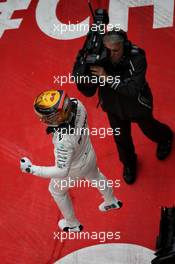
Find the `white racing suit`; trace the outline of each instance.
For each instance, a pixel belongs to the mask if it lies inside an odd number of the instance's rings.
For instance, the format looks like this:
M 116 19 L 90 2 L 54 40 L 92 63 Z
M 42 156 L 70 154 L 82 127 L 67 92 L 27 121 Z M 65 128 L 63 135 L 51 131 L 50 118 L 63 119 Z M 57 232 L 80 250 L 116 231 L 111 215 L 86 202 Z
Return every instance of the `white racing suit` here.
M 76 104 L 75 120 L 74 125 L 74 133 L 65 133 L 63 134 L 55 129 L 55 132 L 53 132 L 53 138 L 55 161 L 55 165 L 50 167 L 38 166 L 32 165 L 32 174 L 40 176 L 46 178 L 51 178 L 49 186 L 49 190 L 61 212 L 65 219 L 72 225 L 79 225 L 79 222 L 75 216 L 70 197 L 68 192 L 70 180 L 76 181 L 81 179 L 85 179 L 89 181 L 89 182 L 96 181 L 96 185 L 103 197 L 105 202 L 109 204 L 115 199 L 112 193 L 112 188 L 107 186 L 107 180 L 97 167 L 96 160 L 96 156 L 92 145 L 90 139 L 88 131 L 87 122 L 87 114 L 85 108 L 79 100 L 74 100 L 74 104 Z M 101 189 L 99 183 L 102 179 L 105 184 Z M 60 184 L 64 179 L 64 187 Z

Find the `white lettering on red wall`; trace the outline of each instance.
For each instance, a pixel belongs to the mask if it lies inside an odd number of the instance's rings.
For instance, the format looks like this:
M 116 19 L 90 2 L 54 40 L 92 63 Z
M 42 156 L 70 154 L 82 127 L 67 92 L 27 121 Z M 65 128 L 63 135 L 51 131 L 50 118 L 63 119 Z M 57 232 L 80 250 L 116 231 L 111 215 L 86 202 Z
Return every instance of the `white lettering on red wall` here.
M 123 29 L 126 31 L 128 30 L 128 20 L 129 8 L 139 7 L 144 6 L 153 6 L 153 28 L 173 27 L 174 7 L 174 0 L 113 0 L 109 0 L 109 10 L 110 24 L 114 25 L 118 24 Z M 68 28 L 67 24 L 63 24 L 56 15 L 56 10 L 59 0 L 39 0 L 36 9 L 36 19 L 38 26 L 43 33 L 52 38 L 61 40 L 65 40 L 78 38 L 87 34 L 89 26 L 90 17 L 86 18 L 78 24 L 71 24 Z M 20 27 L 23 18 L 13 19 L 11 18 L 15 10 L 24 10 L 28 8 L 32 0 L 8 0 L 5 2 L 0 3 L 0 39 L 6 30 L 17 29 Z M 65 29 L 64 33 L 58 30 L 54 30 L 60 28 Z

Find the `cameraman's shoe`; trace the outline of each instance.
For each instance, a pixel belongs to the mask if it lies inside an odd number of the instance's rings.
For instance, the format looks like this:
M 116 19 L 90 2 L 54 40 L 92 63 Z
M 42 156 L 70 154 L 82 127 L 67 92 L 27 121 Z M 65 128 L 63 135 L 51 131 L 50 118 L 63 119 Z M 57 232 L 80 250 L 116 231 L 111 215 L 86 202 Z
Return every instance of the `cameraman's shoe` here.
M 165 141 L 160 142 L 159 144 L 158 142 L 156 155 L 159 160 L 163 160 L 167 158 L 169 155 L 172 149 L 173 136 L 173 132 L 171 136 L 171 137 Z
M 65 232 L 81 232 L 83 229 L 83 227 L 80 223 L 80 225 L 73 225 L 69 224 L 67 220 L 66 219 L 63 219 L 59 220 L 58 224 L 59 228 Z
M 124 165 L 123 172 L 123 177 L 126 183 L 128 184 L 132 184 L 134 183 L 136 179 L 137 167 L 137 156 L 134 161 L 129 165 Z
M 119 209 L 121 208 L 123 204 L 120 200 L 114 199 L 114 200 L 113 202 L 109 204 L 109 203 L 104 202 L 99 205 L 99 210 L 103 212 L 104 212 L 114 209 Z

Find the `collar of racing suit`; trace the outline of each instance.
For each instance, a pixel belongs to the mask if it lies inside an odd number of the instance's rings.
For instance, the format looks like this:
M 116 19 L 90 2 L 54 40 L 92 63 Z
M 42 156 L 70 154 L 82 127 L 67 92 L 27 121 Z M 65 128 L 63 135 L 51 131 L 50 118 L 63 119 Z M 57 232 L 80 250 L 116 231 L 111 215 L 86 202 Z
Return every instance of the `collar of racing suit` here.
M 74 128 L 75 126 L 75 121 L 76 117 L 77 109 L 78 102 L 77 99 L 70 99 L 71 101 L 71 114 L 72 116 L 70 121 L 68 122 L 63 123 L 56 127 L 49 127 L 49 125 L 46 129 L 46 133 L 48 134 L 57 132 L 62 131 L 64 127 L 64 131 L 65 135 L 67 133 L 71 133 L 69 134 L 73 133 L 71 129 L 69 128 Z

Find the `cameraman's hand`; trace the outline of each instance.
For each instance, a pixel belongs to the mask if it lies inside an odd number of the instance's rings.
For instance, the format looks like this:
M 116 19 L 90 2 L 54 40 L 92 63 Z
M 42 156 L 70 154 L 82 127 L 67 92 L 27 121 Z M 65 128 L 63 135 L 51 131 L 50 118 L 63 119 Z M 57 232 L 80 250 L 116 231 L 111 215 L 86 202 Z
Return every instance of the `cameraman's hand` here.
M 99 66 L 91 66 L 90 68 L 92 75 L 101 76 L 105 76 L 103 77 L 107 78 L 107 74 L 103 67 Z
M 24 157 L 22 159 L 21 157 L 20 164 L 20 168 L 22 172 L 27 173 L 32 173 L 32 164 L 30 160 L 28 158 Z

